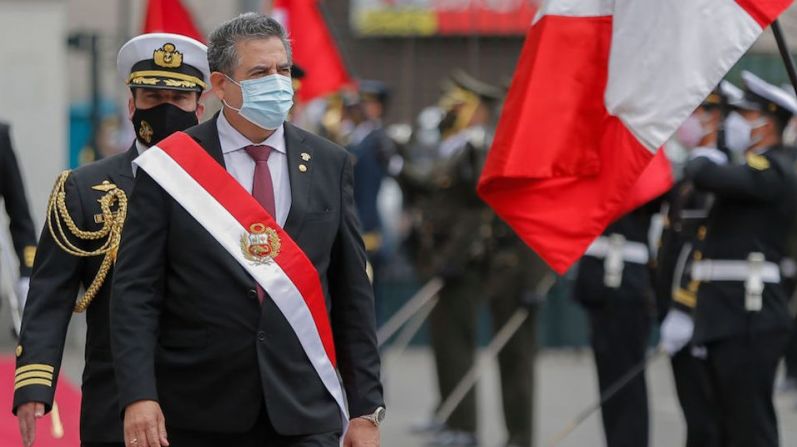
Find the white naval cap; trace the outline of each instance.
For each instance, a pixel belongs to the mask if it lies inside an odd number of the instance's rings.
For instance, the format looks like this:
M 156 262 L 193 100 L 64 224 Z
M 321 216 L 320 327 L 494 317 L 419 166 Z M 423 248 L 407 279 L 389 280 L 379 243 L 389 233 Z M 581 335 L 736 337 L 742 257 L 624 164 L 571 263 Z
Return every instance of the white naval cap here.
M 119 74 L 131 88 L 153 88 L 196 91 L 200 92 L 208 88 L 210 73 L 207 58 L 207 47 L 199 41 L 182 35 L 167 33 L 151 33 L 138 36 L 126 42 L 118 52 L 117 67 Z
M 708 95 L 701 105 L 705 107 L 709 107 L 713 106 L 716 107 L 723 106 L 726 104 L 732 105 L 744 98 L 743 91 L 739 88 L 726 80 L 722 80 L 718 86 Z
M 745 86 L 744 97 L 740 100 L 731 102 L 731 104 L 741 109 L 752 110 L 758 110 L 778 115 L 793 115 L 797 113 L 797 98 L 789 93 L 785 90 L 769 83 L 752 73 L 747 71 L 742 71 L 742 78 Z

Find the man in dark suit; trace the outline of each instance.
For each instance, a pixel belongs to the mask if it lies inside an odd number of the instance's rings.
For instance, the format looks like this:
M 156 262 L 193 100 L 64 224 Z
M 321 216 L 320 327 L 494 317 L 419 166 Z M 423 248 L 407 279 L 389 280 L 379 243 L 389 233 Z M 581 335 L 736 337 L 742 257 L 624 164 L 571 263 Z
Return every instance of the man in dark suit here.
M 314 334 L 297 333 L 277 304 L 285 296 L 266 292 L 271 285 L 256 281 L 241 264 L 201 223 L 207 216 L 189 214 L 178 200 L 187 200 L 178 190 L 168 193 L 144 167 L 137 177 L 122 241 L 114 284 L 111 312 L 113 350 L 127 446 L 170 446 L 338 446 L 343 427 L 339 405 L 304 350 L 303 342 Z M 222 111 L 209 121 L 186 131 L 231 177 L 222 179 L 246 190 L 274 220 L 299 247 L 316 271 L 328 311 L 318 317 L 329 319 L 350 416 L 344 444 L 352 447 L 379 446 L 378 426 L 385 414 L 379 375 L 380 362 L 376 345 L 373 294 L 365 270 L 365 255 L 353 200 L 351 160 L 344 149 L 284 122 L 292 103 L 290 46 L 282 26 L 270 18 L 249 12 L 222 24 L 210 37 L 208 54 L 213 90 L 225 105 Z
M 4 123 L 0 122 L 0 197 L 4 199 L 6 211 L 10 219 L 10 231 L 15 252 L 19 261 L 19 279 L 15 291 L 20 304 L 20 309 L 23 307 L 29 284 L 30 275 L 36 249 L 35 230 L 31 217 L 20 170 L 12 146 L 9 125 Z M 0 247 L 0 249 L 10 249 L 10 247 Z
M 53 408 L 56 380 L 59 373 L 67 329 L 73 312 L 87 311 L 86 361 L 82 382 L 81 441 L 83 447 L 107 447 L 123 445 L 122 427 L 119 416 L 117 391 L 111 360 L 109 326 L 110 287 L 116 253 L 127 209 L 127 196 L 132 189 L 134 176 L 133 160 L 149 146 L 173 132 L 197 123 L 204 109 L 198 100 L 209 78 L 205 45 L 177 34 L 143 34 L 126 43 L 119 51 L 118 70 L 131 89 L 129 112 L 138 138 L 127 151 L 60 175 L 48 206 L 48 223 L 42 232 L 34 267 L 28 303 L 24 312 L 20 342 L 17 348 L 17 368 L 13 409 L 18 418 L 23 441 L 26 446 L 33 445 L 37 419 Z M 161 57 L 168 53 L 179 54 L 181 63 L 167 62 Z M 81 287 L 87 292 L 76 304 L 75 300 Z
M 722 445 L 730 447 L 745 446 L 766 447 L 779 445 L 777 421 L 772 398 L 776 370 L 792 328 L 779 264 L 787 252 L 787 239 L 797 211 L 797 180 L 792 159 L 782 144 L 782 133 L 789 120 L 797 111 L 797 102 L 791 95 L 748 72 L 742 72 L 746 95 L 734 105 L 740 110 L 733 121 L 729 116 L 727 124 L 728 135 L 737 134 L 742 136 L 739 148 L 745 151 L 745 164 L 719 164 L 707 157 L 698 157 L 688 163 L 685 172 L 699 190 L 713 194 L 716 198 L 708 217 L 702 241 L 702 249 L 693 251 L 691 277 L 697 281 L 693 344 L 705 347 L 707 375 L 718 406 Z

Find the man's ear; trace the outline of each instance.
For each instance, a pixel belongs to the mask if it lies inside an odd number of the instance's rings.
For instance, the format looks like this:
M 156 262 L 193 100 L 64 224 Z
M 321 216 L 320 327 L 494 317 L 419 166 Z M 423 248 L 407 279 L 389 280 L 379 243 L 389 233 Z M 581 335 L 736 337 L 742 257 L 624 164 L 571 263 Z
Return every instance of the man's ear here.
M 211 91 L 216 95 L 219 100 L 224 100 L 224 92 L 223 88 L 228 81 L 226 77 L 223 73 L 213 71 L 210 76 L 211 87 Z
M 132 120 L 134 112 L 135 112 L 135 100 L 133 96 L 131 95 L 128 100 L 128 112 L 129 112 L 128 117 L 131 121 Z
M 197 106 L 196 111 L 196 115 L 198 120 L 201 121 L 203 115 L 205 110 L 205 105 L 202 103 L 198 103 Z

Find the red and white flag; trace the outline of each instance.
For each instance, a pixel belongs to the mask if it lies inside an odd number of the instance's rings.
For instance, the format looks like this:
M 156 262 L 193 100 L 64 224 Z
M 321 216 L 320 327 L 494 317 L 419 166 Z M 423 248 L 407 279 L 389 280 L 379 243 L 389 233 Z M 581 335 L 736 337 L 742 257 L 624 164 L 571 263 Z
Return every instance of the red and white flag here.
M 545 0 L 529 30 L 478 189 L 480 196 L 559 274 L 571 266 L 608 224 L 641 200 L 652 198 L 670 182 L 641 180 L 648 197 L 632 194 L 637 181 L 657 152 L 659 160 L 649 169 L 666 181 L 663 152 L 659 149 L 767 27 L 793 1 L 782 0 Z
M 302 80 L 302 87 L 297 94 L 302 100 L 307 101 L 326 94 L 332 93 L 345 86 L 352 85 L 352 79 L 348 73 L 335 41 L 319 8 L 318 0 L 274 0 L 272 14 L 287 30 L 291 39 L 294 62 L 305 71 L 305 76 Z
M 161 32 L 178 34 L 192 38 L 200 42 L 205 42 L 204 36 L 199 30 L 189 11 L 183 5 L 180 0 L 148 0 L 146 10 L 143 32 L 148 33 Z

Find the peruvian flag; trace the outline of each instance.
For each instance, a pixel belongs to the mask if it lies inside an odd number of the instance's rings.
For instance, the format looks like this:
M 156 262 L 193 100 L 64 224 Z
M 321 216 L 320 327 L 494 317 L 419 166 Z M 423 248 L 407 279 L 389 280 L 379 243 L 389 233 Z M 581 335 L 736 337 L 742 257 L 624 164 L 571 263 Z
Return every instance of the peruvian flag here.
M 306 73 L 302 81 L 302 87 L 299 91 L 299 96 L 303 101 L 308 101 L 320 96 L 334 92 L 342 87 L 353 84 L 348 73 L 332 36 L 321 13 L 317 0 L 274 0 L 272 15 L 277 20 L 286 28 L 291 38 L 294 62 L 302 68 Z
M 665 190 L 671 181 L 663 151 L 659 149 L 773 20 L 790 4 L 792 0 L 545 0 L 529 30 L 478 189 L 480 196 L 559 274 L 571 266 L 612 220 Z
M 168 33 L 178 34 L 192 38 L 200 42 L 205 42 L 204 36 L 198 29 L 190 13 L 182 4 L 180 0 L 148 0 L 143 31 L 145 33 L 163 32 Z

